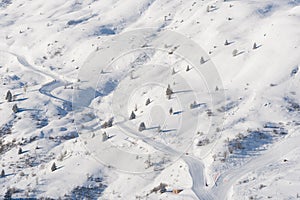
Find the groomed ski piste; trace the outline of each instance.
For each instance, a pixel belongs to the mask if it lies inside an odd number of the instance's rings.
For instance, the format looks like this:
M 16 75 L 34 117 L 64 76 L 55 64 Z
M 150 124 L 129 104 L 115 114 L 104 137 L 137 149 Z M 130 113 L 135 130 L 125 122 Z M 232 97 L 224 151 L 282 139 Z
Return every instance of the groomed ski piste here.
M 1 0 L 0 5 L 0 74 L 1 78 L 0 123 L 0 155 L 1 161 L 0 198 L 67 199 L 182 199 L 186 200 L 193 199 L 300 199 L 300 135 L 299 131 L 300 119 L 299 73 L 300 55 L 300 1 L 296 0 L 176 1 L 155 0 L 47 1 Z M 10 103 L 6 98 L 8 89 L 13 95 Z M 167 88 L 172 89 L 172 94 L 166 95 Z M 143 130 L 139 129 L 142 122 L 146 125 Z M 12 110 L 15 104 L 18 110 Z

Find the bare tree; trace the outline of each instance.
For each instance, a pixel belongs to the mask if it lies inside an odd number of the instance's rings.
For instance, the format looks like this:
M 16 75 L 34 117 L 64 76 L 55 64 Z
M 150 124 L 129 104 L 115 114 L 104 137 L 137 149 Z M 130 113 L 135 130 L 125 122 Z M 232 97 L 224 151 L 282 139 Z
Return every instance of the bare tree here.
M 137 105 L 136 103 L 135 106 L 134 111 L 136 112 L 138 110 Z

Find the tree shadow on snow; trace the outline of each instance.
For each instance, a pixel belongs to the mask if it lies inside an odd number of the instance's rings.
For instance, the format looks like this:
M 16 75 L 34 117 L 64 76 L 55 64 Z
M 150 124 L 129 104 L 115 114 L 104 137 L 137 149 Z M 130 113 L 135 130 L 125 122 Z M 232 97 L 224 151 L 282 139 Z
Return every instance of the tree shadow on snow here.
M 185 93 L 192 92 L 192 90 L 183 90 L 179 91 L 175 91 L 174 94 Z
M 160 131 L 164 133 L 176 131 L 178 129 L 167 129 L 166 130 L 162 130 Z
M 245 51 L 240 51 L 242 52 L 239 52 L 235 55 L 238 56 L 245 53 Z
M 182 111 L 177 111 L 172 113 L 174 114 L 172 115 L 178 115 L 184 112 Z
M 150 127 L 145 129 L 145 130 L 149 130 L 158 129 L 159 127 L 160 126 L 156 126 L 154 127 Z
M 18 102 L 27 100 L 29 98 L 22 98 L 14 100 Z
M 37 109 L 30 109 L 22 108 L 18 108 L 18 113 L 26 111 L 38 111 L 39 112 L 43 110 Z
M 26 151 L 23 151 L 19 154 L 21 155 L 29 152 L 29 150 L 24 150 Z

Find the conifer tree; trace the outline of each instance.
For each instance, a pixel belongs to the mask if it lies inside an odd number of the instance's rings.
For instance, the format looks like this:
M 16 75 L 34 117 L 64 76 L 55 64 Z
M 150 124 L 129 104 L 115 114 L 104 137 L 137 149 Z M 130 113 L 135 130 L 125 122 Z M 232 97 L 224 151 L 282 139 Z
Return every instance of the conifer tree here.
M 152 102 L 150 100 L 149 97 L 146 101 L 145 105 L 147 106 L 148 105 Z
M 143 122 L 141 122 L 138 130 L 141 132 L 145 130 L 146 128 L 145 123 Z
M 17 104 L 14 104 L 12 108 L 13 112 L 16 113 L 19 111 L 19 107 L 18 109 Z
M 200 63 L 200 64 L 204 64 L 205 62 L 204 58 L 202 57 L 201 56 Z
M 172 75 L 176 74 L 174 67 L 172 70 Z
M 19 148 L 18 153 L 18 154 L 22 154 L 23 153 L 22 148 Z
M 237 56 L 238 52 L 237 48 L 236 50 L 235 48 L 232 53 L 232 54 L 234 57 Z
M 257 44 L 255 42 L 253 45 L 253 50 L 257 49 Z
M 187 65 L 186 71 L 189 71 L 190 69 L 189 65 Z
M 53 172 L 53 171 L 57 170 L 57 168 L 55 162 L 54 162 L 51 167 L 51 171 Z
M 102 140 L 103 142 L 107 140 L 108 140 L 109 137 L 107 133 L 105 131 L 102 135 Z
M 8 89 L 5 100 L 9 101 L 7 102 L 12 102 L 13 97 L 11 91 L 9 90 Z
M 172 115 L 173 113 L 173 111 L 172 106 L 169 110 L 169 114 Z
M 135 119 L 136 117 L 135 112 L 134 114 L 133 110 L 130 116 L 129 120 Z

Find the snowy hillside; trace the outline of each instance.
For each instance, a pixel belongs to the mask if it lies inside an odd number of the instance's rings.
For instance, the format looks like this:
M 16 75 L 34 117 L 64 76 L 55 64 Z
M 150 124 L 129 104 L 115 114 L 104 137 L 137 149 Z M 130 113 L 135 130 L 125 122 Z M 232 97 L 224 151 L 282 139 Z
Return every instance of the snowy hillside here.
M 0 78 L 1 83 L 0 118 L 0 199 L 30 198 L 35 199 L 101 199 L 105 200 L 126 199 L 170 199 L 174 200 L 211 199 L 300 199 L 300 74 L 300 0 L 194 0 L 190 1 L 168 0 L 86 0 L 50 1 L 0 0 Z

